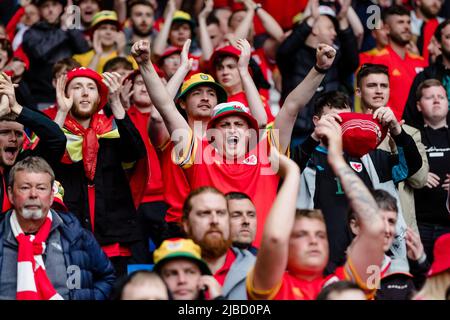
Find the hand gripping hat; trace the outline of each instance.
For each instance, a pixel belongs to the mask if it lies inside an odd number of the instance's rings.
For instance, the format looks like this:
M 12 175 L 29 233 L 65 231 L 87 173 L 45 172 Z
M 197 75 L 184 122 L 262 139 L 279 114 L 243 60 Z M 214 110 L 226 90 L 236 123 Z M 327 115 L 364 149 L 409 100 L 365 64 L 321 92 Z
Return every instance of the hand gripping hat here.
M 105 105 L 107 103 L 109 91 L 107 87 L 103 82 L 102 76 L 93 70 L 87 68 L 81 67 L 73 69 L 67 73 L 67 78 L 66 91 L 69 84 L 74 78 L 81 77 L 86 77 L 92 79 L 97 85 L 98 90 L 100 99 L 98 107 L 98 110 L 101 110 Z
M 153 254 L 154 260 L 154 271 L 159 273 L 163 265 L 167 262 L 174 259 L 187 259 L 192 261 L 197 264 L 201 271 L 202 275 L 211 275 L 211 271 L 205 262 L 201 257 L 201 248 L 190 239 L 170 239 L 163 241 L 159 248 L 155 250 Z
M 383 128 L 377 120 L 374 120 L 372 114 L 350 113 L 338 113 L 342 120 L 341 126 L 342 132 L 343 148 L 345 152 L 351 156 L 360 157 L 377 148 L 377 147 L 384 139 L 387 133 L 387 129 Z
M 428 273 L 428 277 L 441 273 L 450 269 L 450 234 L 447 233 L 441 236 L 435 241 L 433 253 L 434 255 L 434 260 L 430 269 Z
M 197 73 L 192 75 L 189 79 L 184 82 L 181 88 L 181 91 L 176 100 L 178 101 L 186 96 L 190 91 L 199 86 L 208 86 L 216 90 L 217 98 L 218 103 L 227 102 L 227 94 L 224 88 L 218 83 L 214 79 L 211 75 L 203 73 Z
M 208 123 L 207 128 L 208 130 L 214 127 L 217 121 L 227 116 L 234 115 L 244 117 L 248 121 L 249 127 L 253 129 L 258 133 L 259 128 L 258 124 L 255 118 L 250 114 L 250 110 L 245 105 L 240 102 L 234 101 L 219 104 L 213 109 L 213 113 L 212 117 Z

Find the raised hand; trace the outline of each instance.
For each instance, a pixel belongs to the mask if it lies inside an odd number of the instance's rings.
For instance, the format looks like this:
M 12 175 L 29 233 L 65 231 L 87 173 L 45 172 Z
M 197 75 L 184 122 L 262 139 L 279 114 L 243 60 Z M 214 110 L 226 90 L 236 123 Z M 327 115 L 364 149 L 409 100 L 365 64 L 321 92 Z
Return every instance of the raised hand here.
M 14 88 L 18 85 L 14 85 L 11 79 L 8 75 L 3 72 L 1 72 L 0 77 L 0 95 L 2 95 L 6 96 L 8 100 L 8 104 L 9 112 L 6 113 L 10 112 L 16 103 L 15 89 Z
M 65 92 L 65 90 L 67 82 L 67 76 L 65 75 L 61 75 L 57 80 L 56 88 L 57 106 L 58 110 L 59 110 L 65 113 L 68 113 L 71 109 L 73 105 L 73 97 L 71 94 L 68 98 Z
M 351 0 L 338 0 L 339 3 L 341 7 L 339 12 L 337 16 L 337 19 L 343 19 L 347 17 L 347 14 L 349 9 L 351 5 Z
M 336 56 L 336 50 L 332 47 L 326 44 L 320 43 L 317 48 L 316 51 L 316 61 L 317 67 L 321 68 L 326 70 L 330 68 L 332 65 Z
M 380 123 L 381 123 L 383 127 L 388 127 L 390 133 L 395 136 L 401 133 L 401 126 L 399 122 L 397 120 L 392 110 L 388 107 L 381 107 L 374 111 L 373 115 L 373 119 L 378 119 Z
M 150 63 L 150 59 L 151 55 L 150 45 L 149 41 L 145 40 L 141 40 L 137 42 L 132 46 L 131 53 L 134 58 L 139 65 L 144 65 Z
M 213 0 L 206 0 L 204 4 L 204 8 L 202 10 L 199 14 L 198 16 L 199 20 L 202 19 L 206 19 L 213 10 L 214 2 Z
M 116 119 L 123 119 L 125 115 L 125 110 L 121 102 L 120 96 L 121 90 L 121 75 L 116 72 L 108 73 L 110 72 L 106 72 L 102 74 L 103 78 L 103 81 L 108 88 L 109 92 L 108 100 L 112 111 Z
M 96 54 L 100 54 L 100 56 L 103 52 L 103 48 L 101 44 L 100 37 L 100 35 L 99 30 L 96 30 L 93 35 L 93 48 Z
M 180 55 L 180 67 L 186 68 L 185 69 L 186 71 L 190 71 L 192 68 L 193 62 L 193 58 L 189 58 L 189 52 L 191 41 L 191 39 L 187 39 L 184 44 L 183 47 L 182 51 Z
M 238 39 L 237 42 L 236 46 L 241 52 L 238 62 L 238 68 L 241 70 L 248 71 L 249 62 L 251 57 L 251 47 L 249 43 L 246 39 Z
M 427 187 L 431 189 L 431 188 L 435 188 L 439 186 L 440 184 L 440 177 L 434 173 L 430 172 L 429 172 L 427 177 L 427 181 L 426 186 Z
M 131 105 L 130 103 L 130 99 L 134 92 L 132 89 L 133 84 L 132 81 L 128 80 L 125 80 L 122 85 L 120 92 L 120 99 L 123 106 L 125 110 L 128 110 L 129 109 Z
M 328 160 L 331 164 L 337 159 L 341 159 L 343 154 L 342 137 L 342 133 L 340 125 L 337 120 L 333 117 L 329 117 L 323 121 L 319 121 L 316 127 L 315 131 L 320 138 L 322 139 L 323 143 L 327 146 L 328 150 Z
M 408 227 L 405 235 L 406 245 L 408 258 L 414 261 L 417 261 L 423 256 L 424 252 L 424 248 L 419 235 L 415 232 L 409 227 Z

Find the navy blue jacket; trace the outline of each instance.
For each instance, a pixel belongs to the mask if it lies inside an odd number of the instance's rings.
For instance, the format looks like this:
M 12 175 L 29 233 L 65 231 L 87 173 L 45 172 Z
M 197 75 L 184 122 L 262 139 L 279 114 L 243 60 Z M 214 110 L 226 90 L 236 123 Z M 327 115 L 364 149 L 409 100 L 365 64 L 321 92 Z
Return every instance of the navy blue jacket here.
M 58 213 L 58 216 L 63 220 L 63 224 L 58 227 L 61 237 L 61 242 L 66 266 L 77 266 L 80 271 L 80 288 L 69 288 L 69 296 L 70 300 L 106 300 L 109 295 L 116 278 L 112 264 L 104 253 L 99 245 L 90 231 L 82 228 L 77 218 L 72 213 Z M 5 217 L 10 215 L 2 214 L 0 218 L 0 269 L 1 271 L 3 260 L 3 243 L 5 228 L 5 224 L 10 222 Z M 72 274 L 68 274 L 69 279 Z

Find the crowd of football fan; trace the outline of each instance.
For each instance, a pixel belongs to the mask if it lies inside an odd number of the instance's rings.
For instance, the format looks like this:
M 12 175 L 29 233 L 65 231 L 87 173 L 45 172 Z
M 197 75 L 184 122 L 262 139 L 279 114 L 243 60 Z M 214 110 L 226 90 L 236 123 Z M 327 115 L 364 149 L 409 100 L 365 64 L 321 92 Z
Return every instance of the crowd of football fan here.
M 0 4 L 0 234 L 0 299 L 37 300 L 168 300 L 373 300 L 450 300 L 450 157 L 449 100 L 450 92 L 450 0 L 3 0 Z

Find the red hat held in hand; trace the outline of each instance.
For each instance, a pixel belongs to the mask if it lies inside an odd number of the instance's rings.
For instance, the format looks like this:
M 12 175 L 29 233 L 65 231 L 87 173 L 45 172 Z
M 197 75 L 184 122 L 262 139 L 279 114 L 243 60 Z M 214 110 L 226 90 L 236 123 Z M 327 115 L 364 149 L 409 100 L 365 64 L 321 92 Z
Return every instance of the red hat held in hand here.
M 377 147 L 384 139 L 387 133 L 387 129 L 383 128 L 377 119 L 374 120 L 372 115 L 368 114 L 355 113 L 351 112 L 346 112 L 344 113 L 339 113 L 339 115 L 342 119 L 341 127 L 342 131 L 343 147 L 344 151 L 351 156 L 360 157 L 377 148 Z
M 448 233 L 439 237 L 436 241 L 434 245 L 434 250 L 433 252 L 434 256 L 434 260 L 428 274 L 428 277 L 438 274 L 450 269 L 450 234 Z

